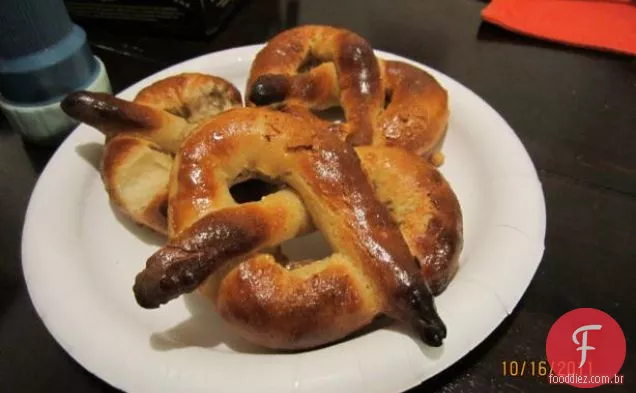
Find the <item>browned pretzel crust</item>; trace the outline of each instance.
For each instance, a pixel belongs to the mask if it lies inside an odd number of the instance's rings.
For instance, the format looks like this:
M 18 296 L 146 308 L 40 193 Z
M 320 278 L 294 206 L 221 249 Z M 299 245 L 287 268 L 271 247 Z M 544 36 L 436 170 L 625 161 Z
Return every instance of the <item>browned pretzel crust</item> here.
M 294 105 L 302 105 L 318 111 L 341 105 L 345 113 L 346 122 L 339 131 L 345 134 L 348 141 L 356 145 L 377 145 L 398 146 L 413 151 L 439 165 L 442 159 L 441 150 L 446 130 L 449 114 L 447 93 L 432 76 L 423 70 L 404 62 L 377 59 L 369 43 L 354 33 L 347 30 L 324 26 L 307 25 L 284 31 L 270 40 L 257 55 L 252 65 L 246 91 L 248 105 L 265 105 L 283 102 Z
M 461 209 L 458 200 L 449 183 L 437 169 L 411 152 L 396 147 L 379 147 L 364 146 L 356 148 L 364 170 L 374 187 L 376 195 L 389 210 L 392 216 L 399 226 L 412 254 L 418 260 L 422 275 L 425 279 L 434 295 L 439 295 L 446 289 L 459 268 L 459 258 L 463 245 L 463 222 Z
M 372 183 L 377 196 L 388 208 L 394 220 L 399 223 L 401 232 L 408 244 L 412 254 L 417 258 L 423 275 L 434 295 L 442 294 L 459 268 L 459 256 L 463 247 L 463 219 L 460 206 L 456 196 L 450 185 L 435 166 L 408 150 L 393 146 L 359 146 L 354 148 L 368 178 Z M 312 123 L 314 127 L 328 129 L 333 126 L 327 122 L 312 115 L 306 107 L 289 105 L 277 109 Z
M 447 332 L 435 310 L 431 293 L 397 225 L 384 205 L 379 202 L 354 150 L 335 135 L 296 116 L 268 109 L 231 109 L 210 119 L 185 140 L 175 159 L 171 181 L 169 213 L 171 240 L 149 260 L 146 268 L 137 278 L 134 290 L 140 304 L 147 307 L 156 307 L 182 293 L 195 289 L 210 276 L 233 260 L 240 260 L 241 264 L 221 279 L 219 290 L 215 297 L 218 310 L 245 337 L 266 346 L 280 348 L 305 348 L 323 344 L 344 336 L 369 323 L 372 318 L 382 313 L 409 324 L 433 345 L 439 345 Z M 321 231 L 336 252 L 331 257 L 288 271 L 264 251 L 294 237 L 309 225 L 303 214 L 288 208 L 296 197 L 308 212 L 314 225 Z M 251 204 L 236 206 L 229 193 L 229 184 L 245 172 L 256 173 L 289 185 L 294 190 L 282 190 Z M 255 208 L 277 203 L 282 199 L 288 200 L 269 213 L 280 219 L 264 220 L 253 214 Z M 321 315 L 331 316 L 312 328 L 304 324 L 308 306 Z M 341 300 L 318 303 L 323 298 Z M 278 299 L 291 299 L 282 304 Z

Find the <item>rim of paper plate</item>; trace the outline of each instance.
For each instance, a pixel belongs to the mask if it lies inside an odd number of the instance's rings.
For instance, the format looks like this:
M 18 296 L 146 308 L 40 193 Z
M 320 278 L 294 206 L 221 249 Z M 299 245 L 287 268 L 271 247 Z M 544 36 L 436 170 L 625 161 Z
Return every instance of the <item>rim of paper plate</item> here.
M 463 130 L 461 147 L 482 161 L 474 164 L 467 153 L 466 164 L 482 168 L 483 185 L 465 185 L 459 204 L 487 188 L 492 199 L 486 225 L 480 229 L 479 242 L 474 241 L 462 256 L 462 266 L 456 278 L 437 301 L 439 311 L 449 328 L 449 336 L 442 348 L 427 348 L 410 334 L 398 328 L 381 329 L 317 350 L 293 354 L 251 354 L 215 351 L 198 347 L 162 352 L 148 346 L 148 330 L 129 319 L 76 269 L 62 269 L 72 261 L 81 261 L 85 248 L 81 246 L 82 229 L 77 225 L 80 205 L 88 182 L 98 176 L 97 172 L 78 161 L 75 149 L 80 144 L 102 140 L 101 134 L 85 124 L 79 125 L 57 150 L 42 173 L 31 196 L 23 230 L 22 263 L 28 290 L 36 311 L 51 334 L 66 352 L 91 373 L 120 390 L 137 393 L 225 391 L 240 392 L 322 392 L 328 390 L 351 393 L 390 393 L 404 391 L 417 385 L 452 365 L 485 339 L 512 311 L 527 288 L 543 256 L 545 231 L 545 204 L 541 185 L 531 159 L 512 129 L 496 111 L 468 88 L 437 70 L 397 55 L 376 50 L 378 56 L 407 62 L 429 71 L 449 92 L 452 127 Z M 263 45 L 251 45 L 208 54 L 171 66 L 136 83 L 117 95 L 130 100 L 143 87 L 159 79 L 181 72 L 210 72 L 238 65 L 245 67 Z M 453 178 L 464 165 L 454 165 L 454 173 L 443 172 L 453 185 Z M 496 247 L 483 246 L 495 243 Z

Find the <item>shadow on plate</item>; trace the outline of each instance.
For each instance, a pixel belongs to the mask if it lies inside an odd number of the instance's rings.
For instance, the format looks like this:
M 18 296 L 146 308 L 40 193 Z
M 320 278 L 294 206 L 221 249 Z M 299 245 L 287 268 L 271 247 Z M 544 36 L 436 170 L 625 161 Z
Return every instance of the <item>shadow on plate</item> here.
M 186 306 L 192 315 L 189 319 L 169 329 L 162 332 L 153 333 L 150 338 L 150 343 L 153 348 L 160 351 L 166 351 L 189 347 L 196 347 L 211 348 L 224 345 L 234 352 L 254 354 L 278 354 L 285 353 L 290 354 L 309 351 L 279 351 L 262 347 L 248 342 L 237 335 L 232 329 L 214 310 L 210 302 L 197 292 L 182 296 Z M 387 318 L 378 318 L 372 324 L 349 336 L 333 343 L 311 349 L 315 351 L 344 342 L 369 333 L 376 330 L 390 326 L 392 322 Z
M 75 150 L 76 150 L 77 154 L 81 157 L 88 163 L 98 172 L 100 172 L 101 166 L 101 160 L 103 155 L 104 149 L 103 144 L 97 143 L 87 143 L 82 145 L 77 146 Z
M 224 320 L 215 312 L 210 301 L 195 292 L 183 296 L 186 307 L 191 314 L 190 318 L 165 331 L 152 334 L 150 338 L 151 345 L 155 350 L 165 351 L 189 347 L 198 347 L 211 348 L 223 344 L 233 351 L 241 353 L 260 354 L 276 353 L 275 352 L 252 344 L 247 342 L 234 333 Z
M 167 237 L 146 227 L 136 223 L 124 214 L 121 211 L 111 200 L 109 203 L 112 212 L 120 224 L 137 238 L 146 244 L 149 245 L 160 247 L 166 244 Z
M 439 360 L 444 353 L 444 346 L 438 347 L 433 347 L 426 345 L 418 335 L 408 327 L 402 324 L 396 323 L 386 327 L 389 330 L 393 331 L 398 332 L 411 338 L 418 346 L 420 350 L 428 359 L 433 360 Z
M 405 327 L 395 323 L 387 317 L 379 317 L 369 325 L 350 335 L 338 341 L 308 350 L 300 351 L 279 351 L 266 348 L 250 343 L 238 336 L 226 322 L 215 312 L 211 303 L 201 295 L 196 292 L 182 296 L 186 306 L 191 314 L 190 318 L 169 329 L 162 332 L 153 333 L 150 337 L 150 343 L 153 349 L 161 351 L 167 351 L 190 347 L 212 348 L 222 345 L 237 353 L 256 354 L 291 354 L 302 352 L 316 351 L 343 343 L 373 332 L 380 329 L 389 329 L 407 335 L 417 342 L 420 349 L 427 358 L 435 360 L 440 358 L 443 353 L 443 347 L 439 348 L 428 347 L 420 341 L 418 337 Z

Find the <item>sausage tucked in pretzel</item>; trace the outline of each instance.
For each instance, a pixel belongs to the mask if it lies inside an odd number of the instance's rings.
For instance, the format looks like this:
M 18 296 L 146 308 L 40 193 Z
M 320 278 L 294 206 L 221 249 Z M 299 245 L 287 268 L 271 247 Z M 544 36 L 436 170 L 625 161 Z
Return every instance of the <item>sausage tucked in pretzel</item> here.
M 223 79 L 198 73 L 185 73 L 161 80 L 141 90 L 132 103 L 103 93 L 92 93 L 81 91 L 70 94 L 62 103 L 63 110 L 69 115 L 96 128 L 107 135 L 101 167 L 101 174 L 110 198 L 120 211 L 136 222 L 163 234 L 167 234 L 166 214 L 168 194 L 168 181 L 174 155 L 185 138 L 196 126 L 197 122 L 233 107 L 242 105 L 241 95 L 233 85 Z
M 443 162 L 441 150 L 446 131 L 449 114 L 447 93 L 433 77 L 423 70 L 404 62 L 378 59 L 367 41 L 353 32 L 328 26 L 307 25 L 287 30 L 272 38 L 257 55 L 252 65 L 247 86 L 247 104 L 259 106 L 284 102 L 317 110 L 322 110 L 338 106 L 343 108 L 346 122 L 338 127 L 338 131 L 345 134 L 348 141 L 356 145 L 381 145 L 402 147 L 431 160 L 437 166 Z

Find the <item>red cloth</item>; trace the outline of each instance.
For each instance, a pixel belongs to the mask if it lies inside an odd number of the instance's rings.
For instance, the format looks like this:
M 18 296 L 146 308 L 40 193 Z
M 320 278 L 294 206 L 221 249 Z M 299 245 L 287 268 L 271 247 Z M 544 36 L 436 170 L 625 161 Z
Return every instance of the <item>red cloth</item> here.
M 577 46 L 606 50 L 620 53 L 636 55 L 636 1 L 624 0 L 493 0 L 482 12 L 483 19 L 509 30 L 535 37 Z

